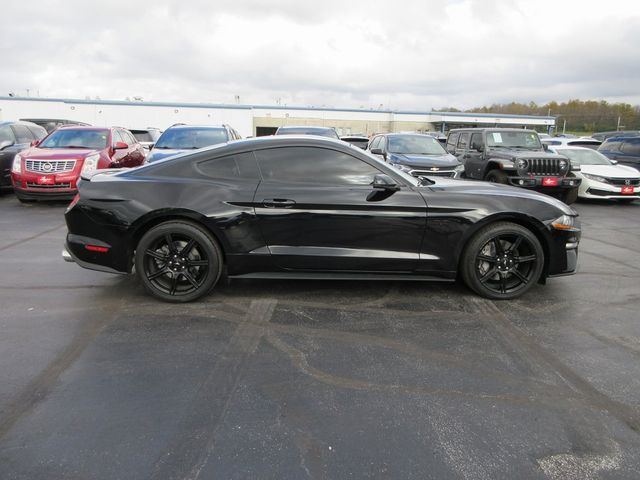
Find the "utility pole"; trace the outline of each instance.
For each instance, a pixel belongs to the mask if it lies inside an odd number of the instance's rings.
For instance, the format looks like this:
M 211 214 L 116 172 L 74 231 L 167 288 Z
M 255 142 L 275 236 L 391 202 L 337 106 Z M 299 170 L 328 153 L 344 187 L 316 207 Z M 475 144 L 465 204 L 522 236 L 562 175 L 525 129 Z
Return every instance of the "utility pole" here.
M 619 115 L 618 117 L 616 130 L 618 131 L 620 130 L 620 126 L 621 118 Z
M 565 134 L 566 128 L 566 119 L 564 119 L 563 128 L 563 135 Z

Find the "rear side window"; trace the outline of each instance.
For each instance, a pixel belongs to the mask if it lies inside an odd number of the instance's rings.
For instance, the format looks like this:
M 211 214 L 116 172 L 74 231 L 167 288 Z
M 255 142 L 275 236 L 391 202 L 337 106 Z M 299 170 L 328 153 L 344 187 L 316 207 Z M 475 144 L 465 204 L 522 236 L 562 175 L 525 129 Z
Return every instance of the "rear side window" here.
M 634 139 L 625 140 L 622 144 L 620 150 L 626 154 L 636 156 L 640 156 L 640 138 Z
M 253 152 L 247 152 L 218 158 L 201 162 L 197 166 L 198 170 L 205 175 L 213 178 L 234 179 L 259 179 L 260 175 L 257 166 Z
M 329 149 L 314 147 L 283 147 L 256 151 L 255 153 L 264 181 L 329 185 L 369 185 L 380 171 L 367 163 L 359 159 L 345 153 Z
M 471 136 L 471 142 L 470 144 L 471 148 L 478 147 L 483 147 L 483 141 L 482 134 L 480 133 L 473 133 Z

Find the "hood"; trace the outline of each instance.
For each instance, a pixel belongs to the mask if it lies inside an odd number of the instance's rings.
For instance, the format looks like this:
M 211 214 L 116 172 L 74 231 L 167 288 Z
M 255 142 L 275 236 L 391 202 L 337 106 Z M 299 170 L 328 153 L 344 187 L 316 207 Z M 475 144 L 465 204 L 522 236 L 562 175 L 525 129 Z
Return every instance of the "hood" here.
M 435 191 L 440 191 L 445 190 L 449 192 L 454 192 L 492 197 L 500 196 L 503 197 L 511 197 L 530 200 L 544 203 L 555 208 L 564 214 L 575 216 L 579 215 L 575 210 L 561 201 L 548 195 L 543 194 L 532 190 L 496 183 L 479 181 L 457 180 L 444 177 L 430 177 L 435 183 L 431 185 L 421 186 L 417 188 Z
M 148 163 L 156 161 L 163 159 L 186 152 L 192 151 L 194 150 L 174 149 L 160 149 L 154 148 L 147 157 L 146 162 Z
M 90 155 L 101 152 L 100 150 L 92 149 L 75 148 L 69 149 L 53 149 L 32 147 L 20 153 L 23 158 L 48 160 L 69 159 L 77 159 L 84 158 Z
M 509 149 L 491 149 L 490 154 L 491 158 L 502 158 L 506 159 L 523 158 L 527 159 L 530 158 L 543 158 L 555 159 L 560 158 L 565 159 L 564 156 L 554 153 L 538 150 Z
M 640 171 L 633 168 L 621 165 L 581 165 L 581 169 L 579 172 L 610 178 L 640 178 Z
M 441 167 L 454 167 L 460 164 L 459 163 L 455 156 L 447 153 L 438 155 L 408 154 L 389 153 L 387 160 L 391 163 L 396 163 L 413 167 L 423 167 L 425 168 L 434 166 Z

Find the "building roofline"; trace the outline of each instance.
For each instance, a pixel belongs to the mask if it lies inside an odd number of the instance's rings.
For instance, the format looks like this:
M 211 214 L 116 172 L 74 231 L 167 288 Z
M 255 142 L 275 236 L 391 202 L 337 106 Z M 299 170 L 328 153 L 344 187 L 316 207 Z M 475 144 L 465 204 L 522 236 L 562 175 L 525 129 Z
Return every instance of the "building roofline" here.
M 553 116 L 519 115 L 511 114 L 487 113 L 451 112 L 421 111 L 378 109 L 339 108 L 311 106 L 306 107 L 300 106 L 266 105 L 255 104 L 245 105 L 234 104 L 200 103 L 160 102 L 144 101 L 104 100 L 62 98 L 26 97 L 16 97 L 0 96 L 0 100 L 17 101 L 54 102 L 72 104 L 86 104 L 120 106 L 149 106 L 154 107 L 223 109 L 250 110 L 282 110 L 305 111 L 347 112 L 368 113 L 375 113 L 409 115 L 416 115 L 452 117 L 501 118 L 551 120 L 556 120 Z

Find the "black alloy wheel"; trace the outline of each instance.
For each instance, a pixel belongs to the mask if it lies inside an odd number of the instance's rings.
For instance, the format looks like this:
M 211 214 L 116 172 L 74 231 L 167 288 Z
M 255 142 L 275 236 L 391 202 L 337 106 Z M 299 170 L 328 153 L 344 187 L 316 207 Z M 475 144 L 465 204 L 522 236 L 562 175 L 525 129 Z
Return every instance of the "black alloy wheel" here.
M 501 222 L 489 225 L 481 230 L 471 239 L 462 256 L 461 273 L 465 282 L 470 288 L 483 297 L 502 300 L 515 298 L 523 294 L 531 288 L 539 280 L 544 264 L 544 252 L 538 238 L 528 229 L 520 225 L 508 222 Z
M 201 227 L 182 221 L 170 221 L 159 225 L 146 232 L 137 246 L 135 258 L 136 270 L 146 290 L 154 296 L 168 302 L 188 302 L 206 295 L 218 281 L 222 268 L 222 254 L 214 238 Z

